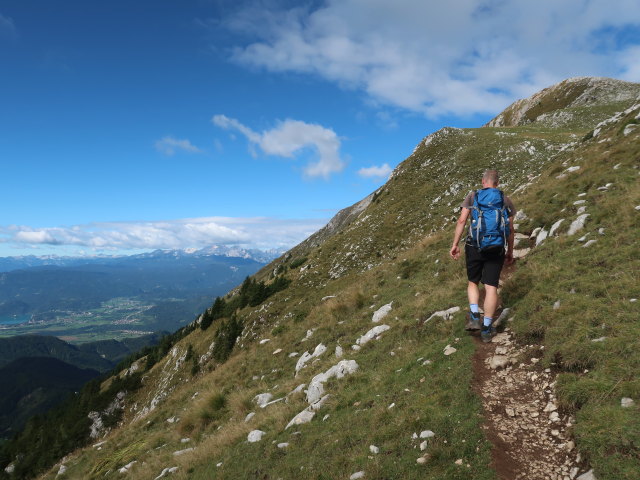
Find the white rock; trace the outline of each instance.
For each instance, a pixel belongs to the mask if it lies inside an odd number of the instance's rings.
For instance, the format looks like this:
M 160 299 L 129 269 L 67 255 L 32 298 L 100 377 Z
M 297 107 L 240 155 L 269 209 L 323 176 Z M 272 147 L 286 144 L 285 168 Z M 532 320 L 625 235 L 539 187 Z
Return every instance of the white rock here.
M 389 325 L 383 324 L 385 325 L 379 325 L 371 329 L 366 333 L 358 339 L 356 340 L 356 344 L 361 346 L 367 343 L 373 339 L 378 339 L 381 334 L 391 328 Z
M 309 422 L 315 417 L 315 412 L 309 407 L 307 407 L 293 418 L 287 425 L 285 428 L 285 430 L 292 426 L 297 425 L 301 425 Z
M 424 440 L 424 441 L 420 443 L 420 450 L 423 451 L 427 449 L 428 444 L 427 440 Z
M 270 339 L 264 339 L 260 340 L 259 344 L 262 345 L 268 343 L 266 342 L 270 342 Z
M 280 348 L 276 349 L 273 353 L 273 355 L 275 355 L 282 352 L 282 350 L 283 349 Z
M 577 209 L 576 214 L 579 215 L 583 214 L 586 210 L 586 206 L 582 206 Z
M 364 471 L 360 471 L 355 473 L 354 473 L 350 476 L 350 480 L 357 480 L 365 477 L 365 473 Z
M 534 229 L 530 236 L 530 238 L 535 238 L 542 229 L 542 227 L 538 227 Z
M 577 480 L 596 480 L 596 478 L 593 472 L 593 470 L 589 470 L 589 471 L 577 477 Z
M 374 445 L 370 445 L 369 448 L 370 452 L 374 454 L 378 454 L 379 453 L 379 449 L 378 447 Z
M 271 393 L 263 393 L 256 395 L 253 399 L 254 403 L 255 403 L 262 408 L 263 408 L 272 400 L 273 396 Z
M 119 469 L 119 473 L 123 474 L 128 473 L 128 472 L 137 461 L 133 461 Z M 60 473 L 57 474 L 60 475 Z
M 322 297 L 321 301 L 323 301 L 323 302 L 332 298 L 336 298 L 336 296 L 334 295 L 330 295 L 328 296 Z
M 528 218 L 524 211 L 520 210 L 515 214 L 514 221 L 522 221 Z
M 623 397 L 621 400 L 621 407 L 626 408 L 632 407 L 635 403 L 633 399 L 628 397 Z
M 247 414 L 244 421 L 247 422 L 248 422 L 255 416 L 255 412 L 249 412 L 251 413 Z
M 308 362 L 312 359 L 317 357 L 323 354 L 328 348 L 320 342 L 315 348 L 314 352 L 310 354 L 307 350 L 302 355 L 298 360 L 296 364 L 295 370 L 296 376 L 300 370 L 305 367 L 307 362 Z
M 551 402 L 548 402 L 548 403 L 544 409 L 543 411 L 547 413 L 550 412 L 557 410 L 557 406 Z
M 448 356 L 456 352 L 457 350 L 456 348 L 449 345 L 448 345 L 444 348 L 444 350 L 443 352 L 445 356 Z
M 593 342 L 602 342 L 608 338 L 604 336 L 602 337 L 597 338 L 590 340 Z
M 547 237 L 548 235 L 548 231 L 543 228 L 539 231 L 539 232 L 536 237 L 536 246 L 540 245 Z
M 248 434 L 247 441 L 251 443 L 254 443 L 260 441 L 265 433 L 264 431 L 258 430 L 253 430 Z
M 581 205 L 586 203 L 586 200 L 582 199 L 583 200 L 578 200 L 574 202 L 573 201 L 573 205 Z
M 551 226 L 551 227 L 549 231 L 549 237 L 554 236 L 555 232 L 564 221 L 566 219 L 561 219 L 557 221 Z
M 640 211 L 640 205 L 639 205 L 634 208 L 636 211 Z
M 588 214 L 582 214 L 577 217 L 571 224 L 567 233 L 568 236 L 574 235 L 575 233 L 583 228 L 585 223 L 588 216 L 591 216 Z
M 188 443 L 192 440 L 189 438 L 182 438 L 181 441 L 181 443 Z
M 529 248 L 523 248 L 525 249 L 521 249 L 515 250 L 513 252 L 513 257 L 514 259 L 523 258 L 532 250 Z
M 509 360 L 507 356 L 503 355 L 494 355 L 490 360 L 490 361 L 489 365 L 491 369 L 498 369 L 506 367 L 509 363 Z
M 387 408 L 387 409 L 391 409 L 395 407 L 396 405 L 395 403 L 391 403 Z
M 10 464 L 9 466 L 5 468 L 5 472 L 9 474 L 13 473 L 15 470 L 15 466 L 14 464 Z M 60 465 L 57 475 L 62 475 L 66 473 L 67 467 L 64 465 Z
M 549 416 L 549 420 L 552 422 L 558 422 L 561 420 L 557 411 L 553 411 Z
M 592 239 L 588 241 L 583 245 L 583 248 L 586 248 L 594 244 L 595 243 L 597 243 L 597 240 L 593 239 Z
M 172 474 L 178 471 L 178 467 L 170 467 L 162 470 L 161 474 L 154 479 L 157 480 L 164 477 L 169 474 Z
M 444 320 L 448 320 L 453 314 L 458 312 L 460 311 L 460 307 L 456 306 L 450 308 L 446 310 L 434 312 L 425 322 L 425 323 L 431 320 L 432 318 L 436 317 L 440 317 L 444 319 Z
M 604 228 L 600 228 L 599 227 L 598 232 L 600 235 L 604 235 L 605 234 L 605 230 Z
M 457 459 L 454 463 L 457 465 L 461 465 L 463 464 L 463 460 L 461 459 Z
M 277 448 L 281 449 L 286 448 L 290 445 L 288 444 L 290 443 L 284 442 L 277 444 Z
M 390 311 L 391 311 L 393 302 L 391 302 L 381 307 L 375 312 L 374 313 L 372 317 L 372 322 L 376 323 L 380 322 L 383 318 L 387 316 Z
M 554 303 L 553 308 L 555 310 L 556 310 L 560 308 L 561 304 L 560 300 L 558 300 Z
M 433 431 L 429 430 L 425 430 L 420 433 L 419 438 L 424 439 L 431 438 L 435 436 L 435 434 Z
M 341 358 L 343 355 L 343 350 L 341 346 L 339 345 L 337 345 L 335 349 L 335 355 L 337 358 Z
M 576 171 L 580 169 L 582 167 L 578 166 L 571 166 L 565 170 L 566 172 L 571 173 Z
M 333 366 L 325 372 L 319 374 L 313 377 L 307 390 L 307 401 L 311 406 L 322 398 L 324 391 L 324 382 L 334 377 L 340 379 L 346 375 L 355 373 L 359 367 L 355 360 L 343 360 Z
M 174 457 L 175 456 L 179 456 L 184 454 L 195 450 L 195 448 L 191 447 L 193 448 L 189 448 L 173 452 Z
M 293 358 L 299 355 L 299 353 L 297 352 L 291 352 L 288 356 L 289 358 Z

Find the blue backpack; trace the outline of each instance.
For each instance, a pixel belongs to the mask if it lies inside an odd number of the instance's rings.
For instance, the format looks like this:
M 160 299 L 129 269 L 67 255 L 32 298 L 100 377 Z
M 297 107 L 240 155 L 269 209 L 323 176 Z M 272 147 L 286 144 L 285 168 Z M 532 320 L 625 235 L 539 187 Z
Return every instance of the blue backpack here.
M 498 251 L 504 249 L 507 243 L 507 239 L 510 233 L 509 216 L 509 210 L 505 205 L 503 192 L 495 188 L 485 188 L 475 192 L 473 205 L 471 209 L 472 222 L 469 230 L 471 243 L 477 247 L 480 252 Z

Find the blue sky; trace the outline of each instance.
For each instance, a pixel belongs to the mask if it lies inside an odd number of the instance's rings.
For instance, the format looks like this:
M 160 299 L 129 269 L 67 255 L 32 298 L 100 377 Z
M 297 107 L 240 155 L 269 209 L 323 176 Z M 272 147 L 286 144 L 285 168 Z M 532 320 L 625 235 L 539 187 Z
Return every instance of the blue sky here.
M 201 247 L 212 244 L 237 244 L 261 248 L 293 246 L 321 226 L 338 210 L 354 203 L 382 185 L 393 167 L 409 155 L 420 139 L 443 126 L 475 127 L 484 123 L 512 102 L 568 77 L 583 75 L 609 76 L 634 81 L 640 81 L 640 3 L 620 0 L 614 10 L 607 1 L 568 0 L 535 2 L 460 0 L 443 3 L 401 0 L 259 1 L 198 0 L 96 1 L 0 0 L 0 159 L 3 174 L 0 181 L 0 255 L 124 253 L 159 248 Z

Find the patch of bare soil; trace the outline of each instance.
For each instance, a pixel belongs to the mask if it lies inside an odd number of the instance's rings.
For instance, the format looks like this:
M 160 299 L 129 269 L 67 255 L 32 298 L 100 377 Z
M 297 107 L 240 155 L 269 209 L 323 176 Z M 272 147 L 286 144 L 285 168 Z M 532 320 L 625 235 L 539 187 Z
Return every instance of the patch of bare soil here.
M 507 327 L 492 339 L 492 343 L 483 343 L 478 336 L 473 365 L 475 376 L 473 388 L 482 400 L 485 414 L 484 432 L 493 445 L 492 464 L 501 480 L 567 480 L 592 478 L 587 466 L 576 451 L 570 430 L 575 421 L 573 417 L 558 410 L 555 392 L 555 375 L 552 370 L 542 368 L 539 364 L 544 347 L 539 345 L 518 345 L 511 330 Z

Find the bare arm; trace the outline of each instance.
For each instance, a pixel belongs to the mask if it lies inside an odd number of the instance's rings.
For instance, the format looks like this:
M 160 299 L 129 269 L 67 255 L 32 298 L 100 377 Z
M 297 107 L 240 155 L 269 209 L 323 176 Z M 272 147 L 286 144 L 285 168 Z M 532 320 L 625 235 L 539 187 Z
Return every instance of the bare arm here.
M 460 216 L 456 223 L 456 227 L 455 231 L 454 238 L 450 252 L 450 256 L 456 261 L 460 256 L 460 249 L 458 244 L 464 232 L 466 223 L 471 209 L 463 208 L 461 210 Z
M 505 260 L 507 264 L 511 264 L 513 261 L 514 236 L 514 229 L 513 225 L 514 217 L 510 215 L 509 220 L 509 225 L 511 226 L 509 235 L 507 241 L 507 250 Z

